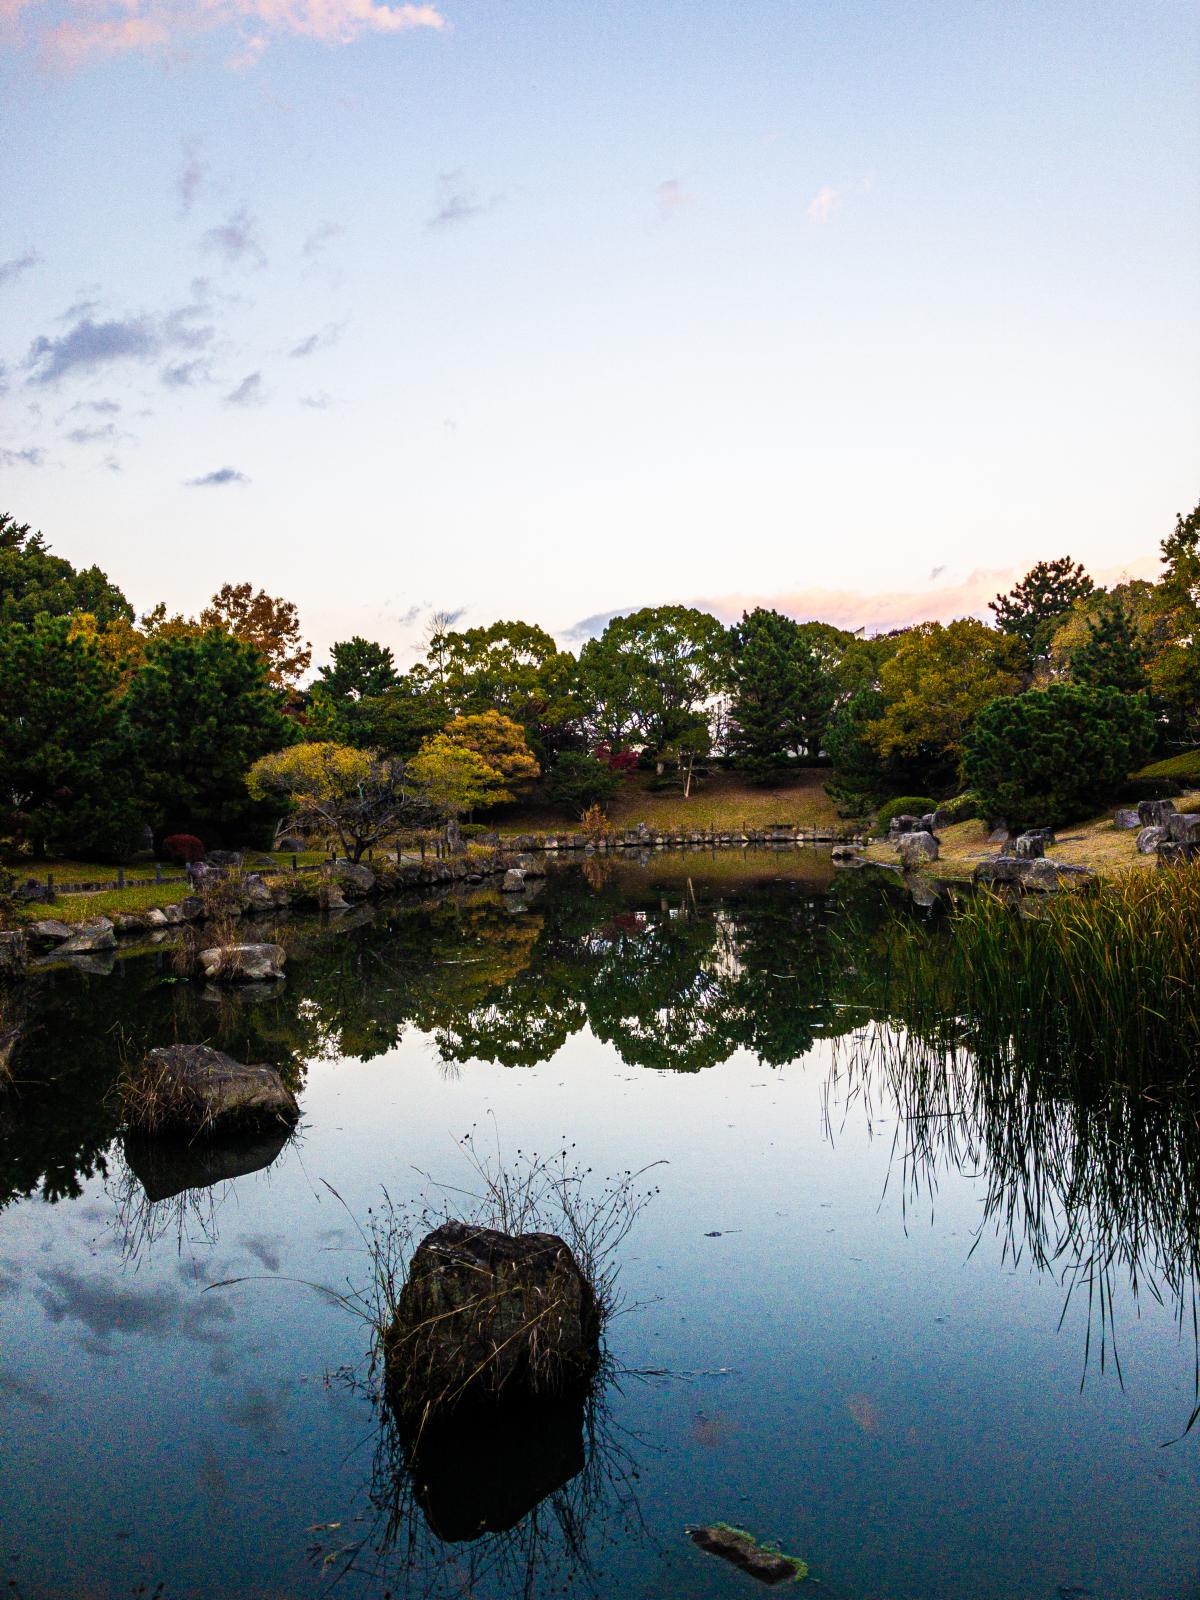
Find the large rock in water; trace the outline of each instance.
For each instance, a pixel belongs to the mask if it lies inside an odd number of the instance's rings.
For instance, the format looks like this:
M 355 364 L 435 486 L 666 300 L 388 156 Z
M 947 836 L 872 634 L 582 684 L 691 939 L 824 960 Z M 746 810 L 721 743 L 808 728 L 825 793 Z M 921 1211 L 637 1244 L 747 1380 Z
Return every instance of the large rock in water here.
M 555 1235 L 538 1233 L 515 1235 L 452 1220 L 428 1234 L 415 1251 L 384 1345 L 389 1400 L 401 1418 L 462 1406 L 569 1394 L 589 1381 L 598 1360 L 600 1319 L 594 1293 L 565 1241 Z
M 283 948 L 276 944 L 251 944 L 247 943 L 208 948 L 199 952 L 198 958 L 205 978 L 209 980 L 238 981 L 260 981 L 282 978 L 286 957 Z
M 173 1045 L 148 1051 L 141 1072 L 126 1100 L 126 1121 L 131 1131 L 148 1134 L 216 1135 L 256 1129 L 291 1128 L 299 1118 L 299 1106 L 275 1069 L 267 1065 L 243 1065 L 217 1049 L 204 1045 Z
M 80 925 L 58 948 L 58 953 L 65 954 L 86 953 L 114 949 L 117 942 L 114 928 L 110 919 L 102 917 Z

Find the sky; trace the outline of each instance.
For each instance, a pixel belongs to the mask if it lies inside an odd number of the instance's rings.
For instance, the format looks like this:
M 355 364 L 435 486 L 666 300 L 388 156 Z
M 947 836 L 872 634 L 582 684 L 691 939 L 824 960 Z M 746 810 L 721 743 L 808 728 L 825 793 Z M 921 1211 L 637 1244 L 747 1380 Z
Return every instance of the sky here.
M 435 0 L 0 0 L 0 503 L 76 563 L 99 562 L 138 606 L 195 612 L 222 582 L 245 580 L 296 601 L 320 662 L 334 640 L 361 632 L 411 658 L 431 607 L 461 614 L 462 626 L 519 616 L 576 645 L 615 611 L 664 602 L 703 603 L 729 619 L 753 603 L 867 628 L 975 612 L 1036 560 L 1069 552 L 1102 579 L 1155 573 L 1159 542 L 1200 496 L 1200 136 L 1200 10 L 1182 0 L 936 0 Z

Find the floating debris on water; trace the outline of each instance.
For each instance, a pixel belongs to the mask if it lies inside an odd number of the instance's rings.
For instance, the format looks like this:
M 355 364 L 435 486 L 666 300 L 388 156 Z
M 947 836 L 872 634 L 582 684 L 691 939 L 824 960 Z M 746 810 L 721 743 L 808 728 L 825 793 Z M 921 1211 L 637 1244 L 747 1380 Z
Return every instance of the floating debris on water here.
M 803 1560 L 784 1554 L 775 1543 L 760 1543 L 748 1531 L 723 1523 L 706 1526 L 687 1526 L 684 1531 L 697 1547 L 726 1561 L 767 1585 L 775 1585 L 787 1581 L 800 1582 L 808 1576 L 808 1566 Z

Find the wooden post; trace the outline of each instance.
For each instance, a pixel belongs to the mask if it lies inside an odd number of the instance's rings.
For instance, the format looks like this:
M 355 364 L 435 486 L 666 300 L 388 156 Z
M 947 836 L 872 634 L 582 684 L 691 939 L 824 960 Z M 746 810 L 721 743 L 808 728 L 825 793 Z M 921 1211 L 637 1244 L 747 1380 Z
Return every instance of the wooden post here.
M 52 873 L 48 873 L 46 881 L 49 898 L 54 899 L 54 881 Z
M 125 875 L 123 865 L 118 865 L 117 870 L 117 887 L 119 890 L 125 888 Z
M 161 883 L 161 864 L 156 861 L 154 869 L 154 880 L 156 884 Z
M 294 873 L 298 871 L 298 863 L 297 854 L 293 853 L 291 857 L 291 866 Z

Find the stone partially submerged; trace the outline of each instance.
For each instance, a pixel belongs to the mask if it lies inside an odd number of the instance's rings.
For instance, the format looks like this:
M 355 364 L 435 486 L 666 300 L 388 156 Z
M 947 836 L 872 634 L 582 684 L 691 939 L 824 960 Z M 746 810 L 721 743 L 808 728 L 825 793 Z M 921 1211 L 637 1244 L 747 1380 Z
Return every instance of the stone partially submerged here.
M 566 1242 L 554 1234 L 512 1234 L 451 1219 L 426 1236 L 415 1252 L 384 1341 L 388 1396 L 398 1418 L 422 1417 L 463 1406 L 563 1396 L 586 1386 L 599 1361 L 600 1314 L 595 1294 Z
M 688 1526 L 684 1531 L 696 1546 L 707 1553 L 717 1556 L 763 1583 L 771 1586 L 786 1582 L 798 1582 L 808 1575 L 808 1565 L 798 1558 L 786 1555 L 775 1545 L 761 1543 L 745 1530 L 723 1523 L 705 1526 Z
M 940 849 L 939 842 L 931 832 L 919 830 L 901 834 L 896 841 L 901 863 L 905 870 L 916 868 L 938 859 Z
M 279 944 L 246 944 L 217 945 L 200 951 L 198 957 L 203 977 L 209 980 L 255 982 L 282 978 L 286 955 Z
M 121 1091 L 127 1132 L 146 1135 L 212 1136 L 259 1130 L 292 1129 L 299 1117 L 299 1106 L 275 1069 L 267 1065 L 245 1065 L 208 1045 L 174 1045 L 150 1050 L 139 1070 L 126 1076 Z

